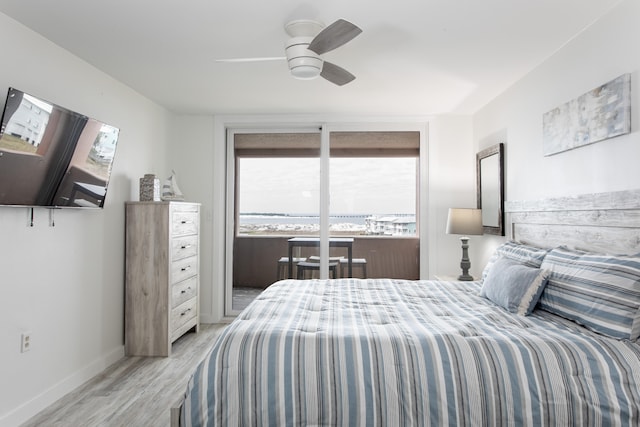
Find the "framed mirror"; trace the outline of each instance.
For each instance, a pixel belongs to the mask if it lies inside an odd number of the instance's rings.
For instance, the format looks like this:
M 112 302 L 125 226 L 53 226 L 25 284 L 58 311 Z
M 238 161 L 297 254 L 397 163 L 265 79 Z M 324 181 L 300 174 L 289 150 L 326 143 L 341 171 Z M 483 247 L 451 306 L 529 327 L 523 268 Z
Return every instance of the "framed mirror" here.
M 487 148 L 477 153 L 476 158 L 477 180 L 477 208 L 482 210 L 482 219 L 484 234 L 492 234 L 501 236 L 505 236 L 503 211 L 504 203 L 504 176 L 503 143 L 500 143 Z

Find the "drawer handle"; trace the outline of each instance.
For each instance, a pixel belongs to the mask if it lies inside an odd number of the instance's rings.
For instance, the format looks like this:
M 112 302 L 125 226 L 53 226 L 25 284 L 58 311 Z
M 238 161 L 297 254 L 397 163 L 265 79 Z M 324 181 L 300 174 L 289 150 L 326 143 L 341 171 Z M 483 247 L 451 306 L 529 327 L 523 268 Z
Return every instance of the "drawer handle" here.
M 188 309 L 181 313 L 181 317 L 182 316 L 186 315 L 190 310 L 191 312 L 191 308 Z
M 180 269 L 182 270 L 180 271 L 184 271 L 182 272 L 186 271 L 192 267 L 189 265 Z
M 190 248 L 192 245 L 188 244 L 186 245 L 182 245 L 181 248 L 182 249 Z
M 191 290 L 191 287 L 189 287 L 186 289 L 181 291 L 181 294 L 185 294 L 187 291 Z
M 193 222 L 191 221 L 185 220 L 181 220 L 181 224 L 190 224 Z

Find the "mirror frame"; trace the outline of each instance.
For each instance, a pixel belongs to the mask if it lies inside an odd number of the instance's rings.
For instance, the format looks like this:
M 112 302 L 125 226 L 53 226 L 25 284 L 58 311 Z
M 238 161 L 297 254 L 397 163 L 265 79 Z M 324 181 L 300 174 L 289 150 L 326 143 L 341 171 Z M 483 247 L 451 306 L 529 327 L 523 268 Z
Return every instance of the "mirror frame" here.
M 497 155 L 499 168 L 498 172 L 499 186 L 499 198 L 498 221 L 498 226 L 488 226 L 483 224 L 483 228 L 484 234 L 489 234 L 503 236 L 505 235 L 504 224 L 504 160 L 503 156 L 504 148 L 504 143 L 500 143 L 482 150 L 476 154 L 477 195 L 477 208 L 482 210 L 482 191 L 481 168 L 481 161 L 491 156 Z

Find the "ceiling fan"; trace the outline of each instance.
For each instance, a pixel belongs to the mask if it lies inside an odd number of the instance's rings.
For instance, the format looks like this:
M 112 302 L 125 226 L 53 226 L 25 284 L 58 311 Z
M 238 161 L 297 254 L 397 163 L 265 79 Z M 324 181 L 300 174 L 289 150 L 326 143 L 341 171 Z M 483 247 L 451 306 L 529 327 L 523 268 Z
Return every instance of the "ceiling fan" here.
M 331 51 L 347 43 L 362 32 L 359 27 L 343 19 L 339 19 L 327 27 L 320 23 L 312 20 L 296 20 L 285 24 L 285 30 L 290 38 L 285 44 L 285 57 L 222 59 L 218 62 L 251 62 L 287 59 L 290 72 L 296 78 L 306 80 L 313 79 L 319 76 L 339 86 L 344 85 L 354 80 L 355 76 L 343 68 L 322 59 L 321 55 Z

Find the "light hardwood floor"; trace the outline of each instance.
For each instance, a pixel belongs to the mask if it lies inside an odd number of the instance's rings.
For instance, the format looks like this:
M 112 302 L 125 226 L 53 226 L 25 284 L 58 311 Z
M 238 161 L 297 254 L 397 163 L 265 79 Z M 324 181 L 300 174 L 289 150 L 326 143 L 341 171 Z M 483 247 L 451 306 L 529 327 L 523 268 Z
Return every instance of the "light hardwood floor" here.
M 202 324 L 199 333 L 189 333 L 174 342 L 171 357 L 125 357 L 85 384 L 67 395 L 25 423 L 21 427 L 74 426 L 91 427 L 96 426 L 161 427 L 170 425 L 170 413 L 169 408 L 175 404 L 185 390 L 188 379 L 199 362 L 203 359 L 216 337 L 227 324 L 209 325 Z

